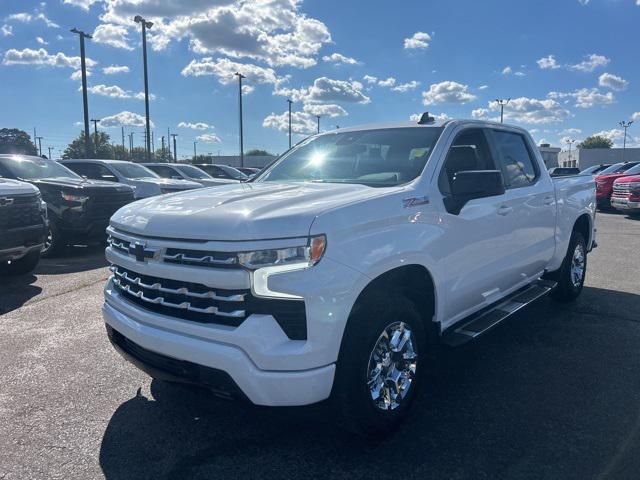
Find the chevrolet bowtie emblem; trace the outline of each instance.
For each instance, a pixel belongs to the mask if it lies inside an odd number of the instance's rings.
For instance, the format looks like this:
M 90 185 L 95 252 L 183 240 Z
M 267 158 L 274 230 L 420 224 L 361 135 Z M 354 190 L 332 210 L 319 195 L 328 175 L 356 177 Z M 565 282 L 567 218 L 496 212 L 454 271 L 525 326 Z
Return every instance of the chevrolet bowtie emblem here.
M 5 197 L 0 197 L 0 207 L 8 206 L 13 204 L 14 203 L 14 199 L 13 198 Z
M 130 246 L 129 249 L 129 253 L 134 255 L 136 259 L 136 261 L 140 262 L 144 262 L 146 257 L 145 252 L 145 244 L 140 242 L 136 242 Z

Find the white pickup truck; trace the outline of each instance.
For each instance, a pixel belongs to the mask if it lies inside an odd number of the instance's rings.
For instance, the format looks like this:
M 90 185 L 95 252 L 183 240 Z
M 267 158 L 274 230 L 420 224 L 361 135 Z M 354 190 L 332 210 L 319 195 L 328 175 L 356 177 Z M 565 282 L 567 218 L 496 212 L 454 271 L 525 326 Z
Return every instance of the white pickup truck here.
M 426 113 L 419 122 L 342 129 L 313 136 L 298 144 L 249 183 L 201 189 L 138 201 L 122 208 L 111 218 L 107 256 L 113 274 L 106 285 L 103 312 L 110 341 L 123 356 L 155 378 L 204 385 L 220 395 L 244 397 L 255 404 L 274 406 L 309 404 L 331 398 L 342 415 L 363 432 L 379 432 L 392 428 L 406 414 L 438 342 L 457 346 L 482 334 L 524 306 L 548 292 L 559 300 L 574 300 L 583 288 L 588 252 L 596 245 L 594 224 L 596 208 L 594 182 L 590 175 L 551 179 L 531 136 L 523 129 L 495 123 L 464 120 L 437 122 Z

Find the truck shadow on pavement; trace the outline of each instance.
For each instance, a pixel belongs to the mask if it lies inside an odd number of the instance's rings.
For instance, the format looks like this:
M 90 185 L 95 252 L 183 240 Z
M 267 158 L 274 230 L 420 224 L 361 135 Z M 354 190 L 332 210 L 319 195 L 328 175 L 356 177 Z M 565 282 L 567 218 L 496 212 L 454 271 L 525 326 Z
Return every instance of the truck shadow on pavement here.
M 58 275 L 83 272 L 107 266 L 107 262 L 104 254 L 104 246 L 100 245 L 93 245 L 89 246 L 70 246 L 63 249 L 55 258 L 42 259 L 35 272 L 36 275 L 40 274 L 45 275 Z
M 33 284 L 38 278 L 32 274 L 29 274 L 11 278 L 4 278 L 0 277 L 0 315 L 10 312 L 21 307 L 24 303 L 42 293 L 42 288 Z
M 410 418 L 392 437 L 366 440 L 340 430 L 331 420 L 331 409 L 325 404 L 301 408 L 266 409 L 215 399 L 206 391 L 152 380 L 150 399 L 139 392 L 115 411 L 104 434 L 100 452 L 100 464 L 107 479 L 154 478 L 403 478 L 466 479 L 489 478 L 583 479 L 588 478 L 636 478 L 640 467 L 640 341 L 640 295 L 586 287 L 583 296 L 576 304 L 562 305 L 547 299 L 540 300 L 476 342 L 454 350 L 445 350 Z

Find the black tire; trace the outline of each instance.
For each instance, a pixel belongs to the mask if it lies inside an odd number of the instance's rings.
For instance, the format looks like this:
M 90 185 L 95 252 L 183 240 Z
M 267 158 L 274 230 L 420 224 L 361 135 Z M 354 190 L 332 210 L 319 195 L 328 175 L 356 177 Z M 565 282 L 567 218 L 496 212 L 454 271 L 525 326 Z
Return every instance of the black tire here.
M 368 296 L 361 306 L 356 308 L 350 317 L 343 337 L 332 394 L 332 400 L 341 420 L 340 425 L 356 433 L 365 435 L 388 433 L 397 427 L 409 411 L 419 388 L 423 367 L 421 362 L 426 361 L 427 353 L 425 331 L 420 313 L 412 302 L 400 294 L 395 295 L 383 292 L 377 292 Z M 398 401 L 398 406 L 385 410 L 375 405 L 367 382 L 370 372 L 369 366 L 374 357 L 374 348 L 386 328 L 401 323 L 408 327 L 412 339 L 413 351 L 418 355 L 414 374 L 404 397 Z
M 42 258 L 51 258 L 57 255 L 61 250 L 64 246 L 59 233 L 54 223 L 50 222 L 46 237 L 45 238 L 45 245 L 42 250 L 41 253 Z
M 39 263 L 40 257 L 40 251 L 34 250 L 18 260 L 14 260 L 10 262 L 6 262 L 0 265 L 0 275 L 15 276 L 27 274 L 33 271 Z
M 567 253 L 560 269 L 547 275 L 546 277 L 557 282 L 557 287 L 551 292 L 551 296 L 556 300 L 566 302 L 574 301 L 580 294 L 583 288 L 586 275 L 587 263 L 587 249 L 586 242 L 581 233 L 574 231 L 571 237 Z M 577 250 L 581 250 L 583 258 L 583 264 L 581 278 L 576 279 L 573 269 L 574 265 L 574 255 L 577 255 Z

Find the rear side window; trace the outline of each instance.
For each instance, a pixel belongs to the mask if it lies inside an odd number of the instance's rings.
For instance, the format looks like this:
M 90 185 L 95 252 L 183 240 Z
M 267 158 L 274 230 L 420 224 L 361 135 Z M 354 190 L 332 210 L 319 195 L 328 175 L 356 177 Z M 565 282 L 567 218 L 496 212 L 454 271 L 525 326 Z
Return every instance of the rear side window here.
M 505 181 L 505 188 L 516 188 L 528 186 L 536 182 L 538 171 L 530 152 L 525 139 L 522 135 L 516 133 L 497 130 L 493 130 L 493 136 L 497 152 L 499 156 Z

